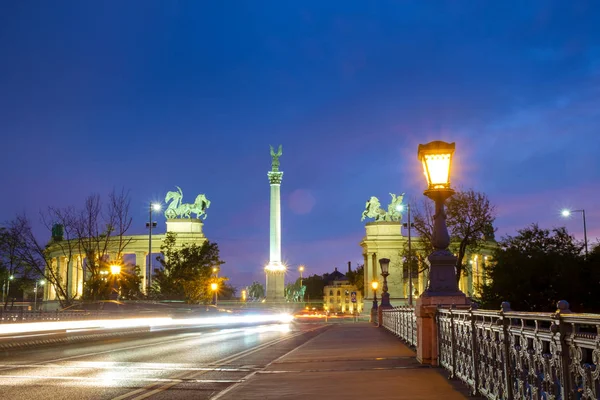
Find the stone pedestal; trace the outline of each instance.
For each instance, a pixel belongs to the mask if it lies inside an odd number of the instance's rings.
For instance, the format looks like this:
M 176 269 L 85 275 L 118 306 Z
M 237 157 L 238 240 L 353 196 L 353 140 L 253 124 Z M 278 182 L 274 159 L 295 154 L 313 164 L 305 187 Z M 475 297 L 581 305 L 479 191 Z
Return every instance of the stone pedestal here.
M 199 219 L 190 218 L 188 219 L 168 219 L 166 222 L 167 228 L 167 232 L 182 233 L 187 233 L 202 234 L 203 222 Z
M 281 302 L 285 301 L 285 296 L 284 287 L 285 289 L 284 279 L 285 271 L 275 271 L 266 269 L 266 301 L 271 302 Z
M 436 311 L 439 305 L 465 305 L 470 304 L 465 294 L 458 290 L 455 275 L 455 266 L 456 258 L 448 250 L 438 250 L 429 255 L 426 261 L 430 268 L 430 277 L 429 286 L 422 295 L 417 299 L 416 304 L 415 311 L 417 319 L 417 359 L 420 363 L 438 366 L 438 338 L 437 325 L 435 319 Z

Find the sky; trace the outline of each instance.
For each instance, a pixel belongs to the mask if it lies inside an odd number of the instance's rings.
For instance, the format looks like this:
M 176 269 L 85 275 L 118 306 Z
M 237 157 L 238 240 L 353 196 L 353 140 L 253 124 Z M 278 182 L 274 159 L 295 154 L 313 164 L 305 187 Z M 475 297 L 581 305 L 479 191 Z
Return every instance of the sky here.
M 113 188 L 130 191 L 133 234 L 146 234 L 148 202 L 164 199 L 166 192 L 181 187 L 187 203 L 203 192 L 211 202 L 203 230 L 210 241 L 218 242 L 225 265 L 221 269 L 237 287 L 265 279 L 263 269 L 269 258 L 269 145 L 284 145 L 281 161 L 282 254 L 290 269 L 288 280 L 296 278 L 297 265 L 306 264 L 305 275 L 320 274 L 363 261 L 359 243 L 365 232 L 361 214 L 370 196 L 377 196 L 385 207 L 391 193 L 406 193 L 405 199 L 419 203 L 426 185 L 417 156 L 417 145 L 437 139 L 456 143 L 453 187 L 485 192 L 497 209 L 497 237 L 511 235 L 534 222 L 545 228 L 564 226 L 580 240 L 584 237 L 580 214 L 566 221 L 560 215 L 561 208 L 585 209 L 589 243 L 600 237 L 600 3 L 593 1 L 292 1 L 66 1 L 4 1 L 0 18 L 0 184 L 0 222 L 25 212 L 36 223 L 40 209 L 83 205 L 84 198 L 96 192 L 105 198 Z M 165 230 L 164 216 L 157 216 L 159 234 Z M 40 239 L 51 236 L 37 223 Z

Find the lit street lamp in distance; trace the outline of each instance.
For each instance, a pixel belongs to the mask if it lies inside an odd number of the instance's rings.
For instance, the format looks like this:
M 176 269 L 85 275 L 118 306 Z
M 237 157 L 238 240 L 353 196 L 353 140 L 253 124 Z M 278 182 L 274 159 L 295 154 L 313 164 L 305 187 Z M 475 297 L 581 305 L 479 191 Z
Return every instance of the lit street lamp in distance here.
M 214 282 L 210 284 L 210 287 L 213 292 L 213 305 L 217 306 L 217 299 L 218 287 L 219 287 L 218 283 Z
M 37 280 L 35 281 L 34 296 L 34 311 L 37 311 L 37 307 L 38 289 L 38 285 L 40 286 L 44 286 L 46 282 L 44 279 L 40 279 L 42 280 Z
M 377 281 L 373 281 L 372 280 L 371 285 L 373 292 L 373 303 L 371 311 L 371 318 L 370 322 L 374 322 L 378 319 L 377 315 L 378 307 L 378 302 L 376 293 L 377 291 L 378 286 L 378 282 Z
M 109 266 L 110 272 L 114 279 L 114 283 L 116 284 L 117 300 L 120 296 L 120 279 L 119 279 L 121 272 L 121 266 L 116 264 L 113 264 Z
M 304 265 L 300 265 L 298 269 L 298 270 L 300 274 L 300 287 L 304 286 L 303 285 L 303 273 L 305 269 L 305 267 Z
M 156 222 L 152 222 L 152 212 L 155 211 L 157 212 L 161 210 L 161 203 L 150 203 L 149 212 L 149 222 L 145 224 L 148 229 L 149 227 L 149 245 L 148 262 L 147 281 L 147 285 L 148 289 L 151 287 L 152 283 L 153 266 L 152 257 L 152 228 L 157 226 Z
M 585 254 L 587 260 L 588 255 L 588 251 L 587 230 L 586 225 L 585 210 L 583 209 L 577 210 L 573 210 L 566 209 L 562 210 L 561 215 L 566 218 L 570 217 L 572 213 L 578 212 L 582 213 L 583 222 L 584 236 Z

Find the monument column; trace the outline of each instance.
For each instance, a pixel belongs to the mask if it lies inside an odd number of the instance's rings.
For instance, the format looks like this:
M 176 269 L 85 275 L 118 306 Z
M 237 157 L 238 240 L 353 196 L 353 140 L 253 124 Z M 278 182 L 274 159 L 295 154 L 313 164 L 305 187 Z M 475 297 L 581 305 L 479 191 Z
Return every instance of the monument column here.
M 272 159 L 272 169 L 268 172 L 268 176 L 270 184 L 270 255 L 269 264 L 265 267 L 266 279 L 266 297 L 268 301 L 282 301 L 285 299 L 284 292 L 284 276 L 286 267 L 281 263 L 281 219 L 280 196 L 280 187 L 282 180 L 283 172 L 279 170 L 279 158 L 282 154 L 282 146 L 280 145 L 276 153 L 272 147 L 270 147 Z

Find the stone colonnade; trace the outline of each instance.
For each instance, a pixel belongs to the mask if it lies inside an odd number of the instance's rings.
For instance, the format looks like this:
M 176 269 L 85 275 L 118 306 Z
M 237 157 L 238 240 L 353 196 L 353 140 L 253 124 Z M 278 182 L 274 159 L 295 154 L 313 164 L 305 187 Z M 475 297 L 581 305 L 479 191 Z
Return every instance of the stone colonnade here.
M 157 255 L 166 236 L 165 234 L 152 235 L 152 242 L 150 246 L 148 235 L 141 235 L 125 236 L 120 239 L 116 237 L 109 242 L 105 255 L 109 260 L 114 261 L 124 266 L 124 259 L 131 261 L 132 256 L 136 257 L 133 263 L 141 268 L 141 289 L 145 292 L 147 285 L 147 276 L 149 259 L 148 255 L 151 246 L 153 258 Z M 68 291 L 71 298 L 80 298 L 83 293 L 86 277 L 86 263 L 84 254 L 69 253 L 64 250 L 79 248 L 75 245 L 77 239 L 73 239 L 69 246 L 64 244 L 67 242 L 55 243 L 50 243 L 48 248 L 52 267 L 57 273 L 64 287 Z M 200 219 L 171 219 L 166 221 L 166 231 L 176 233 L 177 237 L 177 246 L 196 244 L 201 245 L 207 240 L 202 231 L 203 223 Z M 56 288 L 50 284 L 44 286 L 44 301 L 50 301 L 57 300 Z M 159 265 L 157 261 L 153 260 L 152 265 L 155 270 Z

